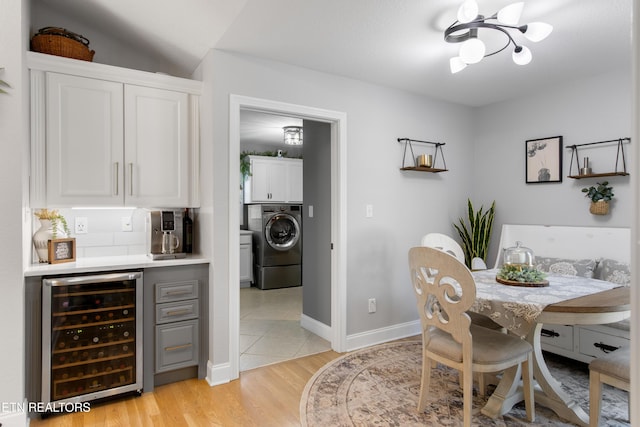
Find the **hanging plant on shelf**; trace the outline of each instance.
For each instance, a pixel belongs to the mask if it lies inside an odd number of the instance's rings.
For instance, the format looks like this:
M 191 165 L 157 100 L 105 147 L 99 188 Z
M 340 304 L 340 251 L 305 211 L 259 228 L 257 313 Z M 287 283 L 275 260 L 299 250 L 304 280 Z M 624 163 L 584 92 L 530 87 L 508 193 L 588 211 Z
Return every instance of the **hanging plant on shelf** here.
M 590 213 L 596 215 L 605 215 L 609 213 L 609 203 L 614 197 L 612 186 L 609 186 L 608 180 L 601 183 L 596 183 L 596 186 L 584 187 L 581 191 L 591 200 Z

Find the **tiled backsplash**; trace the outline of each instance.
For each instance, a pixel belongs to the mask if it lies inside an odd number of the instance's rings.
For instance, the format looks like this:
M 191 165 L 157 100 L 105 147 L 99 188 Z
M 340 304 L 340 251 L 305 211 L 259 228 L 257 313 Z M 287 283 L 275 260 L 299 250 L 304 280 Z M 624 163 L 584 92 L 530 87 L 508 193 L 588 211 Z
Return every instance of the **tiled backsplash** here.
M 91 257 L 146 254 L 146 240 L 145 223 L 148 213 L 147 209 L 123 209 L 57 209 L 67 221 L 71 233 L 70 237 L 76 238 L 76 258 Z M 87 233 L 81 234 L 75 234 L 75 222 L 78 217 L 87 218 Z M 33 215 L 33 234 L 40 226 L 39 220 Z M 123 231 L 123 222 L 130 222 L 132 231 Z M 39 262 L 34 250 L 34 252 L 33 262 Z

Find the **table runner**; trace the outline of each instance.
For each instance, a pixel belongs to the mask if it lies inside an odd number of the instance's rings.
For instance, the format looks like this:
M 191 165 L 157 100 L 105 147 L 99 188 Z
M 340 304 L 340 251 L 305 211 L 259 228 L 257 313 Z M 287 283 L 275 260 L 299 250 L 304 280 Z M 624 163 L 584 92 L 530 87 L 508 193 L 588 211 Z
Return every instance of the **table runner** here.
M 491 269 L 472 272 L 476 285 L 476 301 L 471 308 L 472 311 L 486 315 L 499 324 L 514 333 L 524 337 L 535 324 L 536 319 L 544 309 L 548 305 L 595 293 L 618 287 L 618 284 L 579 276 L 572 276 L 553 274 L 548 274 L 546 278 L 549 282 L 549 287 L 533 287 L 511 286 L 498 283 L 495 279 L 499 269 Z

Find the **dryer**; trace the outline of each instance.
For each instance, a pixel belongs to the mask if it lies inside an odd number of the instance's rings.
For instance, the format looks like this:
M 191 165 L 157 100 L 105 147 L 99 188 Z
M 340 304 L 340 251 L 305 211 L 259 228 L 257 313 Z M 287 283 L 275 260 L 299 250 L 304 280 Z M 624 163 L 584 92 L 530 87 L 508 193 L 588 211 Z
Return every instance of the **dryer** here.
M 257 287 L 261 289 L 272 289 L 302 285 L 302 209 L 301 205 L 276 204 L 256 204 L 247 206 L 248 227 L 253 233 L 254 257 L 254 275 Z

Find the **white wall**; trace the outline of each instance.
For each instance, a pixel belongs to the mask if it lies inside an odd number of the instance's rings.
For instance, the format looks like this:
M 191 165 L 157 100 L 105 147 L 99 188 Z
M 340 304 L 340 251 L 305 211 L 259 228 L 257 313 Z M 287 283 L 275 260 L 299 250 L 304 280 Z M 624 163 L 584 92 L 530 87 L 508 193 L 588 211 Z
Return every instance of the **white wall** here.
M 489 264 L 493 264 L 502 223 L 626 227 L 631 226 L 633 199 L 630 183 L 638 171 L 634 168 L 629 144 L 625 144 L 627 166 L 630 176 L 580 179 L 568 179 L 571 150 L 563 148 L 563 170 L 561 183 L 525 184 L 525 140 L 562 135 L 565 146 L 632 136 L 632 98 L 630 69 L 622 68 L 617 72 L 575 81 L 560 87 L 553 87 L 529 97 L 508 101 L 476 109 L 474 117 L 474 182 L 473 193 L 479 200 L 496 200 L 496 215 Z M 597 216 L 589 213 L 589 202 L 580 189 L 607 180 L 614 188 L 615 195 L 609 215 Z M 594 172 L 614 171 L 615 163 L 615 148 L 607 146 L 582 151 L 592 160 Z M 572 174 L 577 174 L 575 164 Z
M 5 67 L 0 73 L 0 79 L 10 84 L 9 94 L 0 94 L 0 141 L 2 141 L 2 155 L 0 159 L 0 193 L 2 197 L 3 219 L 0 223 L 0 234 L 4 243 L 0 246 L 0 295 L 0 322 L 2 333 L 2 350 L 0 354 L 0 401 L 10 406 L 0 408 L 0 423 L 5 426 L 26 426 L 26 416 L 9 405 L 23 403 L 24 396 L 24 294 L 22 269 L 25 251 L 22 247 L 24 229 L 27 222 L 24 217 L 27 190 L 28 132 L 28 79 L 23 59 L 27 39 L 28 3 L 11 0 L 0 0 L 0 42 L 0 67 Z
M 347 114 L 347 230 L 348 234 L 347 275 L 347 334 L 356 334 L 415 320 L 415 304 L 409 283 L 406 258 L 409 247 L 418 243 L 422 235 L 429 231 L 452 232 L 451 219 L 463 214 L 471 183 L 471 109 L 349 79 L 274 62 L 212 50 L 198 72 L 205 84 L 206 97 L 213 95 L 213 108 L 203 120 L 203 146 L 213 145 L 213 152 L 203 147 L 203 201 L 212 194 L 214 227 L 212 236 L 213 268 L 212 312 L 214 316 L 213 340 L 220 345 L 212 347 L 214 365 L 227 361 L 228 353 L 228 294 L 227 223 L 228 178 L 232 172 L 228 163 L 229 125 L 229 95 L 236 94 L 343 112 Z M 445 142 L 445 155 L 450 172 L 435 174 L 399 171 L 403 148 L 396 140 L 399 136 Z M 367 298 L 377 298 L 378 313 L 367 315 Z M 365 218 L 366 204 L 373 204 L 374 218 Z

